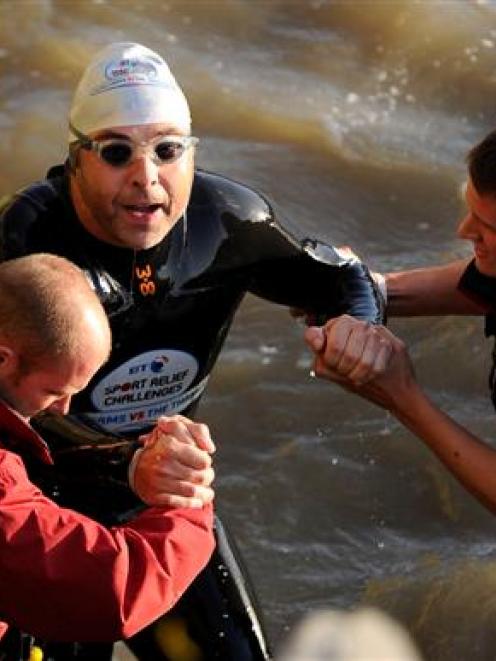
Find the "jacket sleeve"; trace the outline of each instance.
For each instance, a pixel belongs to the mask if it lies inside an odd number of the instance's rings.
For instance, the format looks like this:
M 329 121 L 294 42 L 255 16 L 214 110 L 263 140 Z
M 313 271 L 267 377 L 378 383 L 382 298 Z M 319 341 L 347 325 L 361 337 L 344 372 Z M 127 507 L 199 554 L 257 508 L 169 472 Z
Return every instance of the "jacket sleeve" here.
M 48 640 L 65 641 L 75 640 L 108 641 L 129 637 L 171 608 L 198 573 L 206 564 L 213 550 L 212 509 L 209 505 L 201 510 L 149 508 L 125 525 L 107 528 L 76 512 L 58 506 L 42 494 L 29 480 L 21 457 L 0 449 L 0 618 L 32 634 Z

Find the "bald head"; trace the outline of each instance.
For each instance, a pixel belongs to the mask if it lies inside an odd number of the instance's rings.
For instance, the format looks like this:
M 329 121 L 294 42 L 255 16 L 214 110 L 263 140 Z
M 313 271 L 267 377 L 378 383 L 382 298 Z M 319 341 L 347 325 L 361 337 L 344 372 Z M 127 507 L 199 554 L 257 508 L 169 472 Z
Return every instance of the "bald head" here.
M 111 341 L 110 330 L 105 312 L 82 271 L 66 259 L 48 254 L 36 254 L 0 263 L 0 342 L 16 349 L 23 372 L 29 370 L 43 362 L 55 359 L 64 360 L 78 360 L 89 352 L 95 355 L 95 362 L 103 363 L 109 355 Z

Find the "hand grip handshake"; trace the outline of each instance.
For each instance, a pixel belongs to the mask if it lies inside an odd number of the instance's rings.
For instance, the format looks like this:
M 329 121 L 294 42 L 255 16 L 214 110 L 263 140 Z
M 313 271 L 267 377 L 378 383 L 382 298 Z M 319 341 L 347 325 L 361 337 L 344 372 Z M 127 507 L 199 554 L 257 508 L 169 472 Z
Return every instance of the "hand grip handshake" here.
M 130 467 L 130 486 L 146 504 L 153 506 L 184 507 L 200 508 L 214 500 L 214 492 L 211 486 L 214 478 L 211 454 L 216 450 L 207 425 L 194 422 L 183 416 L 177 415 L 159 419 L 155 428 L 147 435 L 140 437 L 143 447 L 136 452 Z

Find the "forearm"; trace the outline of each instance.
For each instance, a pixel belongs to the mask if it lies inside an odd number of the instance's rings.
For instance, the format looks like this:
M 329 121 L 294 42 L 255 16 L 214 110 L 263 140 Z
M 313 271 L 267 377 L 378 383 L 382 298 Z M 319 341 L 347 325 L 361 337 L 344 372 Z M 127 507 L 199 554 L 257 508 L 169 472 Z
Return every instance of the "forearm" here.
M 207 562 L 213 549 L 212 514 L 210 505 L 201 510 L 182 510 L 150 509 L 125 525 L 108 529 L 74 511 L 61 508 L 45 497 L 27 480 L 22 466 L 11 456 L 3 458 L 0 468 L 0 584 L 4 587 L 0 596 L 0 613 L 10 622 L 31 633 L 49 640 L 115 640 L 132 635 L 172 607 L 182 593 Z
M 389 411 L 428 446 L 467 489 L 490 509 L 496 512 L 496 451 L 481 441 L 438 409 L 428 398 L 417 383 L 405 345 L 384 326 L 371 327 L 346 316 L 327 324 L 325 328 L 308 328 L 305 339 L 315 354 L 314 369 L 317 375 L 335 382 Z
M 407 394 L 397 393 L 396 395 L 401 404 L 391 407 L 391 411 L 398 419 L 427 445 L 470 493 L 489 509 L 496 513 L 496 450 L 484 443 L 463 427 L 454 421 L 435 406 L 416 384 Z
M 418 269 L 400 272 L 385 273 L 387 292 L 387 311 L 389 316 L 424 316 L 450 314 L 483 314 L 483 308 L 459 291 L 457 287 L 459 281 L 470 260 L 464 259 L 441 266 Z

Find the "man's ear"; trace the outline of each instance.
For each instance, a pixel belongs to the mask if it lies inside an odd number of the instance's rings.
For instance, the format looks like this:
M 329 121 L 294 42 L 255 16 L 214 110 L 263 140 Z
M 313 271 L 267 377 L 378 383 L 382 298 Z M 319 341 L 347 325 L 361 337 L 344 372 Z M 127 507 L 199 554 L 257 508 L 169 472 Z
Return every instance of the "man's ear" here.
M 0 343 L 0 377 L 4 377 L 9 375 L 15 371 L 17 367 L 18 363 L 18 358 L 16 352 L 12 348 L 7 345 Z

